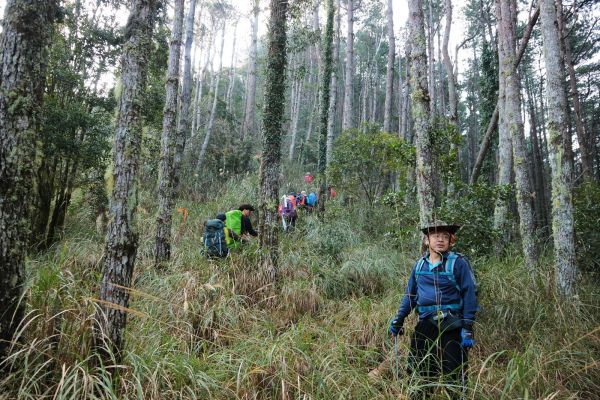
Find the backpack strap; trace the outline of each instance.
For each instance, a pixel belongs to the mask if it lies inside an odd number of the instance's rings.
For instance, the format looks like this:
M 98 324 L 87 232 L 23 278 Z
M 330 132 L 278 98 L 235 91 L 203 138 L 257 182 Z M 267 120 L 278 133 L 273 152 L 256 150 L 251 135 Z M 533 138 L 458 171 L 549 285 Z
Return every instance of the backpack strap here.
M 454 285 L 460 294 L 460 287 L 454 274 L 455 261 L 461 256 L 456 253 L 450 252 L 446 260 L 444 272 L 437 272 L 441 276 L 446 276 Z M 433 311 L 448 310 L 461 310 L 463 307 L 462 297 L 459 303 L 424 306 L 417 306 L 417 312 L 422 313 Z M 418 282 L 418 276 L 423 275 L 432 275 L 435 273 L 431 271 L 422 271 L 425 261 L 422 257 L 417 266 L 415 272 L 415 277 Z

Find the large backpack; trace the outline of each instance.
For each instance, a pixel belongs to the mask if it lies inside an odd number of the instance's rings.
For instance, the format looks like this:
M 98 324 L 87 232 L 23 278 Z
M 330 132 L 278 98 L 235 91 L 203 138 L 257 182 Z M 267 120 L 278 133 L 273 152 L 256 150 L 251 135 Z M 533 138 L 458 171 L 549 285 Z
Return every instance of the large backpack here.
M 286 197 L 283 201 L 282 210 L 281 215 L 287 217 L 291 217 L 295 215 L 296 211 L 296 206 L 294 200 L 291 198 L 294 196 L 288 196 L 290 197 Z
M 317 195 L 313 192 L 311 192 L 308 196 L 306 201 L 307 205 L 313 207 L 316 205 L 317 201 Z
M 224 229 L 225 225 L 220 219 L 213 219 L 207 221 L 204 234 L 204 244 L 208 257 L 223 257 L 227 256 L 229 252 L 226 241 Z
M 238 235 L 241 235 L 242 215 L 242 211 L 238 210 L 231 210 L 226 213 L 226 224 L 232 231 Z
M 238 210 L 232 210 L 227 212 L 226 213 L 226 226 L 233 232 L 238 235 L 241 235 L 242 215 L 242 211 Z M 228 244 L 230 249 L 235 249 L 239 247 L 240 243 L 241 242 L 233 240 L 233 238 L 229 237 L 229 242 Z

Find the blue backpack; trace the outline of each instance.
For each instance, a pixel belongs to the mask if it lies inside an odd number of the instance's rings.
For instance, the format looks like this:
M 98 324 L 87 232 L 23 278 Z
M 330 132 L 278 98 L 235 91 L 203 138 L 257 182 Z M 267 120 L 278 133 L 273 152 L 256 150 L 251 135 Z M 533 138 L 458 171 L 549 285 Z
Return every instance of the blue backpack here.
M 226 257 L 229 252 L 226 241 L 224 229 L 225 225 L 221 220 L 217 219 L 207 220 L 204 235 L 204 245 L 207 256 L 212 257 Z
M 311 192 L 308 196 L 306 202 L 308 206 L 315 206 L 317 202 L 317 195 L 313 192 Z

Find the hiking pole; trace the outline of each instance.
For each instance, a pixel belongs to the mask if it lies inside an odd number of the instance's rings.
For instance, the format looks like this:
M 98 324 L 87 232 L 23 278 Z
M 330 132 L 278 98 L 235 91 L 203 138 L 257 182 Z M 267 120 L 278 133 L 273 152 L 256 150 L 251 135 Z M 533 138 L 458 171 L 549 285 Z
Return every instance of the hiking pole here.
M 466 396 L 466 387 L 465 383 L 466 379 L 465 380 L 464 360 L 464 351 L 467 351 L 463 348 L 461 348 L 461 385 L 462 383 L 461 390 L 461 400 L 465 400 Z
M 397 382 L 399 378 L 399 364 L 398 357 L 399 359 L 398 346 L 398 335 L 395 335 L 394 338 L 394 349 L 395 369 L 395 378 Z

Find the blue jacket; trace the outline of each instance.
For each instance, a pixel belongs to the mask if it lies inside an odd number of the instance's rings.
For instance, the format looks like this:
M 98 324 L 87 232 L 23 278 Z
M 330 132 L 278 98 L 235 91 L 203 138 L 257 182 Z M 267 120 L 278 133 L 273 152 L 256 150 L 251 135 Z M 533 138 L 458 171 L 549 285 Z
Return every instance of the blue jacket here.
M 424 319 L 436 314 L 435 310 L 430 309 L 441 305 L 441 309 L 448 308 L 453 308 L 455 313 L 464 320 L 472 323 L 479 308 L 476 295 L 476 281 L 471 267 L 467 259 L 457 253 L 449 252 L 443 253 L 443 261 L 432 265 L 429 259 L 428 251 L 424 256 L 415 263 L 408 281 L 407 288 L 395 318 L 404 320 L 415 307 L 419 312 L 419 318 Z M 450 254 L 457 256 L 453 270 L 453 279 L 449 276 L 445 276 L 447 260 Z M 415 273 L 422 259 L 423 261 L 420 271 L 426 271 L 424 275 Z

